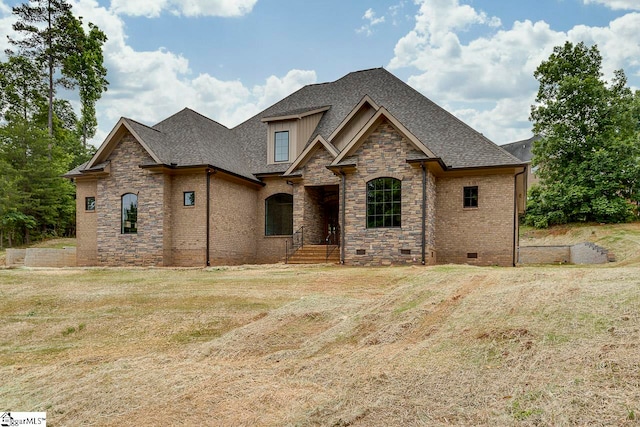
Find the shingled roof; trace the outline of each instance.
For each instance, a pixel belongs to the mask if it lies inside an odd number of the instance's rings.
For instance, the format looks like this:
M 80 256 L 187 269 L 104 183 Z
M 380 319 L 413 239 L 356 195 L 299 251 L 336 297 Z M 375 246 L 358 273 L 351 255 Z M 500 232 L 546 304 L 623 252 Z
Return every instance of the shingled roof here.
M 365 96 L 387 110 L 449 168 L 468 168 L 518 165 L 522 162 L 381 67 L 350 73 L 334 82 L 310 85 L 304 87 L 236 127 L 230 129 L 189 109 L 185 109 L 151 127 L 139 123 L 129 119 L 124 119 L 161 163 L 181 166 L 198 165 L 210 165 L 253 180 L 256 175 L 285 172 L 289 164 L 267 165 L 267 125 L 265 119 L 301 114 L 320 109 L 323 115 L 307 144 L 321 136 L 326 140 Z
M 501 147 L 517 158 L 523 162 L 530 162 L 533 156 L 532 151 L 532 146 L 534 142 L 540 139 L 540 135 L 536 135 L 531 138 L 503 145 Z
M 319 135 L 327 139 L 366 94 L 379 105 L 384 107 L 405 126 L 414 135 L 450 168 L 468 168 L 520 164 L 521 162 L 485 137 L 384 69 L 378 68 L 350 73 L 334 82 L 306 86 L 237 127 L 234 131 L 243 145 L 255 172 L 286 171 L 286 165 L 266 165 L 267 137 L 264 127 L 259 126 L 261 118 L 282 116 L 310 105 L 323 105 L 332 106 L 324 114 L 314 133 L 310 136 L 309 143 Z

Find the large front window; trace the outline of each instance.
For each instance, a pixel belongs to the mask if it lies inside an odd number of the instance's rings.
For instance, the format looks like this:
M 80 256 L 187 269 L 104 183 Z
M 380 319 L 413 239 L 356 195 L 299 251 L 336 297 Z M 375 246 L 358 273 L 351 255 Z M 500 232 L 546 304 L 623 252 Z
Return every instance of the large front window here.
M 274 147 L 274 151 L 275 155 L 274 160 L 276 162 L 284 162 L 289 161 L 289 131 L 283 131 L 281 132 L 275 132 L 274 139 L 275 143 Z
M 289 235 L 293 234 L 293 195 L 281 193 L 273 195 L 266 199 L 265 204 L 265 236 Z
M 397 227 L 401 227 L 401 181 L 393 178 L 386 177 L 372 180 L 367 183 L 367 228 Z
M 138 198 L 136 194 L 130 193 L 126 193 L 121 198 L 121 234 L 133 234 L 137 233 L 137 218 Z

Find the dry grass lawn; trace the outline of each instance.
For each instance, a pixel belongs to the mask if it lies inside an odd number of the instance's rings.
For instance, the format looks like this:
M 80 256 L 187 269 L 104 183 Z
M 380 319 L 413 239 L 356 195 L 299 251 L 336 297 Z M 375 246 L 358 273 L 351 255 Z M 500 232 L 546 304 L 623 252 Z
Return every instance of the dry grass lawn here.
M 632 253 L 616 264 L 586 267 L 568 266 L 497 268 L 458 266 L 370 268 L 283 266 L 195 269 L 0 269 L 0 411 L 46 411 L 50 425 L 150 425 L 292 426 L 575 425 L 637 425 L 640 418 L 640 269 Z

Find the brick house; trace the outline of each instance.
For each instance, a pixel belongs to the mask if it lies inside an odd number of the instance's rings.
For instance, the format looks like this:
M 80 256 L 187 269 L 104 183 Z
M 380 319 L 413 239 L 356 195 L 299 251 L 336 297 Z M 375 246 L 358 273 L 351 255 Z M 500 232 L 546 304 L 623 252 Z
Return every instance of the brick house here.
M 187 266 L 277 262 L 296 249 L 298 254 L 323 244 L 331 258 L 349 265 L 462 263 L 513 266 L 518 242 L 518 214 L 524 211 L 526 165 L 382 68 L 351 73 L 333 82 L 306 86 L 231 130 L 191 110 L 183 110 L 151 127 L 122 117 L 91 160 L 66 174 L 77 184 L 77 265 L 134 265 Z

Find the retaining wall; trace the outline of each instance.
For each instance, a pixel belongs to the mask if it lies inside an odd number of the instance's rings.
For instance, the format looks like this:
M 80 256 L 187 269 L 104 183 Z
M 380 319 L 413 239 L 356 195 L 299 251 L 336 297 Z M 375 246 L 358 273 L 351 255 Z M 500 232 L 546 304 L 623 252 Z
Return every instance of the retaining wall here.
M 6 249 L 5 264 L 7 266 L 20 266 L 24 265 L 24 261 L 26 254 L 26 249 Z
M 518 254 L 518 262 L 521 264 L 565 264 L 571 262 L 571 246 L 529 246 L 525 247 L 519 247 Z
M 5 262 L 6 266 L 47 267 L 73 267 L 77 265 L 76 260 L 76 247 L 68 247 L 61 249 L 38 248 L 18 249 L 7 249 Z
M 606 249 L 589 242 L 585 242 L 571 246 L 567 245 L 557 246 L 526 246 L 518 248 L 518 262 L 522 264 L 598 264 L 607 263 L 611 259 Z

